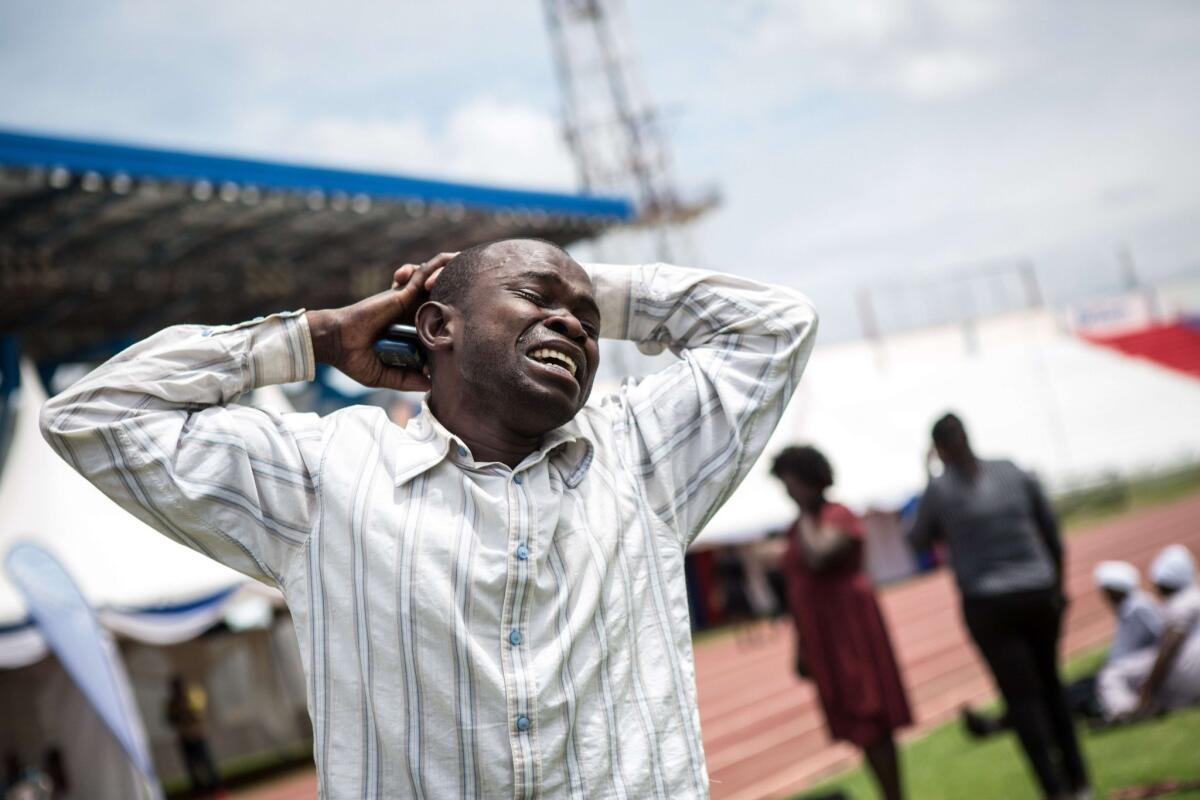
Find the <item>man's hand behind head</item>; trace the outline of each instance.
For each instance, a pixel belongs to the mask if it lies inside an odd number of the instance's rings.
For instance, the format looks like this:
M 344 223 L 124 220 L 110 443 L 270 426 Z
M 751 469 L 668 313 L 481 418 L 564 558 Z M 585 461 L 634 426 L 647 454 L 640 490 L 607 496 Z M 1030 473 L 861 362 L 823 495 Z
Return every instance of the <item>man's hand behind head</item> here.
M 309 324 L 316 362 L 333 366 L 363 385 L 405 391 L 427 391 L 430 387 L 429 377 L 417 370 L 390 367 L 381 362 L 372 347 L 390 324 L 411 322 L 418 307 L 426 301 L 442 267 L 454 257 L 455 253 L 442 253 L 421 265 L 405 264 L 394 271 L 392 288 L 343 308 L 307 312 L 306 316 Z

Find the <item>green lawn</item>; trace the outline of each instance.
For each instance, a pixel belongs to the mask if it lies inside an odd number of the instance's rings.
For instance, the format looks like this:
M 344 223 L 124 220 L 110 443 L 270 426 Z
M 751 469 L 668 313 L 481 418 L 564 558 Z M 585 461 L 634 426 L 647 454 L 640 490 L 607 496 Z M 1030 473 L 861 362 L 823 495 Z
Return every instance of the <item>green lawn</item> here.
M 902 746 L 902 764 L 908 796 L 916 800 L 1032 800 L 1040 796 L 1012 734 L 998 736 L 981 743 L 966 737 L 957 721 L 952 721 Z M 1080 729 L 1098 800 L 1115 788 L 1167 779 L 1200 779 L 1200 709 L 1193 709 L 1156 721 L 1094 734 L 1081 725 Z M 877 797 L 872 781 L 859 766 L 795 797 L 840 789 L 851 797 L 866 800 Z M 1073 677 L 1091 670 L 1103 660 L 1103 649 L 1072 661 L 1066 672 Z M 1200 800 L 1200 791 L 1171 795 L 1171 800 Z
M 1094 524 L 1128 512 L 1177 500 L 1200 491 L 1200 465 L 1190 465 L 1154 475 L 1149 475 L 1131 481 L 1115 480 L 1103 485 L 1054 497 L 1054 504 L 1064 527 L 1069 534 L 1087 530 Z

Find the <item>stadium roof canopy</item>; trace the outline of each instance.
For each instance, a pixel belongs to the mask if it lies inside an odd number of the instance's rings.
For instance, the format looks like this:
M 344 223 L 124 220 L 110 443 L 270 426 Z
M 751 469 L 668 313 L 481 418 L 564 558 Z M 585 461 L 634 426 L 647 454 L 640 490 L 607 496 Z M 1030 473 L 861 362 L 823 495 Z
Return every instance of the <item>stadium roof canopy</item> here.
M 387 287 L 393 265 L 499 238 L 530 235 L 565 245 L 634 218 L 634 207 L 627 199 L 506 189 L 389 175 L 169 151 L 0 131 L 0 334 L 18 334 L 23 352 L 44 363 L 102 358 L 156 329 L 180 322 L 230 323 L 285 308 L 338 306 Z

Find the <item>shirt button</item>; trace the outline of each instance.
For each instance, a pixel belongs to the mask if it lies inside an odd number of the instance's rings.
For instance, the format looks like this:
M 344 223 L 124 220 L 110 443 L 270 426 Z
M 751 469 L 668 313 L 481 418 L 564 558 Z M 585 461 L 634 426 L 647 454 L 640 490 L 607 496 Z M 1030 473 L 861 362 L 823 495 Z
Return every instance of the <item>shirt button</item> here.
M 520 715 L 516 721 L 516 726 L 519 731 L 524 732 L 528 731 L 531 725 L 529 718 L 524 715 Z
M 519 630 L 513 629 L 510 633 L 508 638 L 510 642 L 513 646 L 519 646 L 522 641 L 522 636 Z
M 523 483 L 523 474 L 519 473 L 513 476 L 513 482 L 519 485 Z
M 463 446 L 458 446 L 458 452 L 459 456 L 464 457 L 468 456 L 469 451 Z
M 517 559 L 523 561 L 527 559 L 529 554 L 528 548 L 524 543 L 517 545 L 516 551 L 516 555 Z

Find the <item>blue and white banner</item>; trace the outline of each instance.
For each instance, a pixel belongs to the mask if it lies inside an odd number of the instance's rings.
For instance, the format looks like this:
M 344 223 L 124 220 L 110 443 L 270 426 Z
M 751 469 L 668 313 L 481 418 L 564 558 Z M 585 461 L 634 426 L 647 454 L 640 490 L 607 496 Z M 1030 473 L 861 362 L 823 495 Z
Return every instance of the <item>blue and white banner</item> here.
M 99 626 L 93 611 L 69 574 L 50 553 L 33 544 L 19 543 L 10 549 L 5 560 L 9 577 L 24 597 L 28 611 L 41 630 L 42 635 L 65 669 L 145 778 L 149 794 L 156 799 L 162 796 L 144 731 L 128 678 L 116 647 L 109 635 Z

